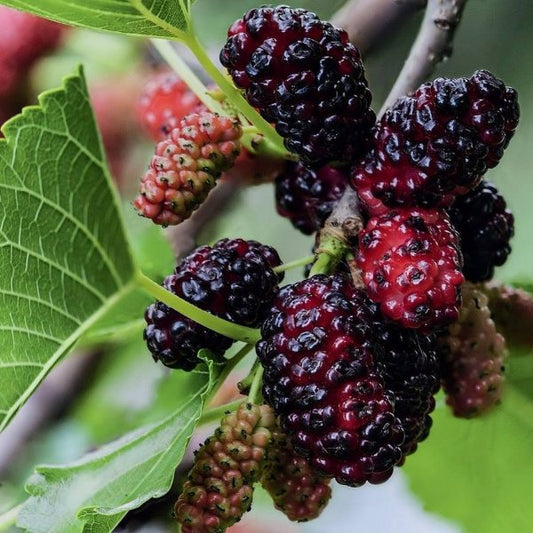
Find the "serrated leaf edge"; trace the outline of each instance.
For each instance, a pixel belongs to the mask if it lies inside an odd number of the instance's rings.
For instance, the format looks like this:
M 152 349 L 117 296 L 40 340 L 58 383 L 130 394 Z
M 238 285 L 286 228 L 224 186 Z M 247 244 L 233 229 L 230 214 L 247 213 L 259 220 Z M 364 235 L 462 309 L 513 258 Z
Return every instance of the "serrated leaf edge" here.
M 43 367 L 41 371 L 14 404 L 4 413 L 4 417 L 0 424 L 0 433 L 4 430 L 17 412 L 33 393 L 44 378 L 63 356 L 69 352 L 83 335 L 99 319 L 116 303 L 130 292 L 136 288 L 135 277 L 136 266 L 130 243 L 126 231 L 121 206 L 116 188 L 113 183 L 109 172 L 101 134 L 92 111 L 93 126 L 98 134 L 99 148 L 104 160 L 95 162 L 102 170 L 110 188 L 114 206 L 118 214 L 120 226 L 132 267 L 132 272 L 130 281 L 126 283 L 112 296 L 107 299 L 104 304 L 66 339 Z M 23 123 L 26 115 L 33 113 L 45 114 L 50 101 L 58 95 L 66 93 L 68 85 L 79 80 L 81 89 L 85 92 L 88 102 L 90 103 L 83 67 L 80 63 L 76 69 L 76 73 L 64 77 L 61 87 L 45 91 L 38 96 L 38 104 L 27 106 L 17 115 L 4 123 L 1 129 L 6 139 L 0 139 L 0 144 L 5 144 L 13 153 L 15 149 L 13 138 L 19 122 Z

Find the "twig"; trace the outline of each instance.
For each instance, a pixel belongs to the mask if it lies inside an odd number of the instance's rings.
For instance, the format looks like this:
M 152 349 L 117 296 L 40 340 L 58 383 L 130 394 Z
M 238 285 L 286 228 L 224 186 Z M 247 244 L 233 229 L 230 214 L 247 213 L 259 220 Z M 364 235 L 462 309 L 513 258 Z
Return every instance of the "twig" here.
M 452 54 L 452 43 L 455 31 L 461 19 L 462 13 L 467 0 L 428 0 L 426 12 L 418 35 L 413 45 L 403 68 L 380 113 L 390 106 L 400 97 L 408 94 L 416 89 L 433 71 L 437 64 Z
M 166 235 L 170 243 L 178 262 L 190 253 L 197 245 L 197 238 L 206 225 L 216 219 L 226 208 L 229 203 L 236 195 L 241 187 L 240 183 L 228 180 L 219 182 L 199 209 L 187 220 L 177 226 L 172 227 L 166 230 Z
M 426 4 L 426 0 L 351 0 L 340 9 L 331 19 L 332 23 L 345 29 L 348 33 L 351 41 L 356 45 L 364 56 L 382 43 L 386 42 L 391 33 L 398 29 L 403 21 L 415 12 L 423 8 Z
M 364 226 L 362 216 L 359 209 L 359 202 L 356 191 L 348 186 L 329 217 L 328 217 L 321 232 L 321 236 L 330 235 L 339 239 L 348 244 L 351 238 L 356 237 L 359 232 Z

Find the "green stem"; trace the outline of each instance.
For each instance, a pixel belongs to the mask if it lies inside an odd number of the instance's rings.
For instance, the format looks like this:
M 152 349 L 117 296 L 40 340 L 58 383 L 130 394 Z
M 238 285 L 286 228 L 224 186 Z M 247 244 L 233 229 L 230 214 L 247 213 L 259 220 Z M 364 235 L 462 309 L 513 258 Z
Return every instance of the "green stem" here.
M 19 513 L 21 509 L 25 502 L 23 502 L 0 516 L 0 531 L 6 531 L 15 524 Z
M 289 262 L 288 262 L 273 268 L 273 271 L 276 273 L 284 272 L 291 269 L 306 265 L 314 261 L 315 255 L 311 255 Z
M 227 362 L 224 368 L 217 381 L 217 385 L 213 389 L 210 396 L 212 398 L 218 391 L 224 382 L 235 368 L 249 353 L 253 348 L 253 344 L 246 344 L 230 359 Z
M 204 411 L 199 420 L 199 425 L 203 424 L 207 424 L 213 422 L 218 421 L 228 412 L 234 411 L 245 400 L 241 399 Z
M 250 403 L 256 404 L 260 402 L 261 394 L 261 390 L 263 374 L 264 370 L 262 365 L 257 368 L 249 393 L 248 398 Z
M 260 333 L 259 329 L 255 329 L 233 323 L 225 320 L 199 308 L 169 291 L 149 278 L 143 273 L 139 271 L 136 274 L 136 280 L 139 286 L 146 292 L 153 297 L 169 306 L 190 319 L 220 334 L 235 340 L 241 341 L 250 344 L 255 344 L 260 338 Z
M 151 39 L 151 43 L 165 61 L 180 77 L 204 104 L 212 111 L 221 115 L 227 115 L 220 102 L 215 99 L 211 96 L 209 91 L 203 83 L 185 61 L 179 55 L 175 47 L 170 41 L 157 39 Z
M 335 268 L 339 261 L 343 258 L 347 251 L 347 248 L 345 244 L 337 238 L 327 234 L 325 237 L 321 237 L 318 249 L 319 252 L 309 274 L 310 277 L 317 274 L 330 274 Z
M 241 93 L 224 75 L 213 63 L 198 40 L 195 33 L 191 32 L 187 36 L 185 43 L 196 57 L 200 63 L 213 80 L 226 95 L 229 102 L 253 124 L 264 137 L 265 141 L 272 145 L 272 149 L 276 151 L 279 155 L 285 158 L 292 158 L 290 154 L 284 146 L 282 138 L 278 135 L 274 128 L 244 99 Z

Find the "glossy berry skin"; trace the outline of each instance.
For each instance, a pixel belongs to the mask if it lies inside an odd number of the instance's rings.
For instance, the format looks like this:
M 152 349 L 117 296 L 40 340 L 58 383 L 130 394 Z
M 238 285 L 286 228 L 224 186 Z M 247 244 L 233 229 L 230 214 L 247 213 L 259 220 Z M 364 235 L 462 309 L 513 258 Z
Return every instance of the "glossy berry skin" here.
M 462 252 L 464 259 L 464 267 L 463 271 L 467 280 L 474 282 L 488 281 L 493 277 L 495 267 L 503 265 L 511 251 L 510 240 L 514 234 L 514 216 L 507 208 L 505 200 L 492 183 L 483 180 L 477 187 L 465 195 L 457 198 L 449 210 L 451 222 L 460 235 Z
M 194 465 L 189 474 L 180 496 L 175 505 L 175 518 L 180 523 L 182 533 L 220 533 L 241 519 L 242 515 L 250 509 L 253 495 L 253 486 L 260 478 L 268 446 L 271 440 L 275 419 L 271 409 L 265 405 L 259 406 L 243 402 L 236 411 L 225 415 L 213 436 L 207 439 L 204 444 L 196 453 Z
M 334 161 L 348 163 L 365 152 L 371 128 L 376 118 L 370 107 L 371 99 L 359 51 L 350 42 L 346 32 L 320 20 L 314 13 L 285 6 L 252 8 L 229 28 L 227 41 L 220 54 L 221 63 L 228 69 L 236 86 L 244 90 L 248 102 L 260 111 L 264 118 L 274 124 L 289 150 L 299 155 L 304 164 L 318 166 Z
M 450 224 L 447 213 L 441 209 L 424 209 L 410 208 L 392 210 L 384 215 L 371 218 L 359 236 L 359 246 L 356 252 L 356 259 L 370 298 L 379 304 L 383 315 L 407 328 L 421 328 L 425 330 L 449 324 L 457 318 L 460 304 L 460 288 L 465 279 L 461 271 L 462 261 L 457 234 Z
M 13 94 L 17 89 L 19 84 L 28 74 L 28 70 L 37 60 L 56 49 L 59 45 L 66 27 L 59 24 L 31 14 L 0 6 L 0 97 L 4 98 Z
M 450 326 L 448 334 L 440 339 L 443 387 L 446 394 L 446 402 L 452 409 L 455 416 L 465 418 L 480 416 L 489 411 L 500 402 L 504 385 L 504 361 L 506 354 L 505 339 L 497 331 L 488 306 L 488 298 L 476 288 L 467 284 L 464 293 L 464 302 L 458 320 Z
M 394 398 L 384 389 L 371 348 L 371 334 L 372 318 L 363 292 L 354 288 L 347 277 L 316 275 L 309 279 L 284 287 L 275 299 L 271 311 L 262 326 L 262 340 L 256 345 L 259 358 L 264 368 L 263 394 L 266 401 L 280 418 L 282 428 L 289 436 L 296 452 L 306 458 L 311 466 L 323 475 L 333 477 L 340 483 L 358 487 L 366 482 L 379 483 L 389 478 L 395 465 L 402 459 L 401 446 L 404 436 L 401 424 L 394 414 Z
M 205 199 L 224 170 L 230 169 L 241 150 L 240 140 L 242 130 L 239 124 L 233 119 L 206 112 L 191 114 L 181 120 L 178 127 L 172 130 L 166 139 L 158 143 L 148 170 L 141 179 L 140 194 L 134 201 L 134 205 L 140 215 L 151 219 L 154 223 L 165 226 L 178 224 L 189 217 Z
M 278 214 L 289 219 L 294 226 L 305 234 L 311 234 L 317 231 L 322 225 L 331 212 L 335 204 L 340 198 L 348 182 L 347 172 L 327 165 L 315 171 L 299 163 L 287 162 L 284 170 L 276 179 L 275 188 L 276 207 Z
M 276 251 L 255 241 L 247 241 L 240 239 L 221 239 L 213 247 L 203 246 L 197 249 L 176 267 L 175 272 L 164 280 L 163 287 L 198 307 L 227 320 L 249 327 L 257 327 L 265 316 L 278 289 L 278 283 L 283 276 L 275 274 L 272 268 L 279 265 L 281 261 Z M 148 307 L 145 314 L 147 325 L 144 331 L 144 338 L 154 359 L 169 367 L 191 370 L 200 362 L 196 355 L 200 349 L 208 349 L 216 356 L 221 356 L 232 344 L 231 340 L 204 327 L 158 301 Z
M 372 148 L 363 162 L 353 169 L 353 184 L 371 217 L 384 213 L 388 207 L 430 206 L 449 206 L 456 195 L 465 194 L 479 183 L 487 170 L 497 165 L 518 124 L 519 110 L 516 91 L 486 71 L 477 71 L 471 78 L 439 79 L 423 85 L 410 97 L 402 97 L 386 111 L 374 130 Z
M 275 507 L 286 515 L 289 520 L 301 522 L 316 519 L 328 503 L 331 497 L 330 478 L 318 475 L 313 469 L 305 458 L 295 453 L 289 438 L 279 427 L 275 427 L 272 432 L 272 440 L 269 446 L 261 480 L 261 484 L 272 497 Z
M 386 388 L 395 396 L 394 414 L 400 421 L 405 434 L 405 439 L 401 446 L 404 457 L 416 451 L 418 443 L 427 438 L 432 424 L 430 413 L 434 410 L 435 404 L 434 395 L 440 390 L 440 362 L 437 354 L 436 335 L 424 335 L 415 330 L 406 329 L 388 321 L 375 309 L 375 316 L 372 330 L 375 338 L 373 347 L 379 372 Z
M 165 71 L 154 74 L 149 78 L 137 103 L 137 117 L 144 131 L 156 142 L 161 141 L 174 129 L 185 116 L 195 112 L 207 111 L 198 98 L 189 88 L 187 84 L 171 71 Z

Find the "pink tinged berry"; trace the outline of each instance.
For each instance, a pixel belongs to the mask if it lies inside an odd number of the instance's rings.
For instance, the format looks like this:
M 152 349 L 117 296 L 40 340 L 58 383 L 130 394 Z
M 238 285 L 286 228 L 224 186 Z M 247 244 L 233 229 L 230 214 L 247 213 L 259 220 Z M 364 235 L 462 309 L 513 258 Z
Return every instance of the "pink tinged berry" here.
M 440 347 L 442 363 L 442 373 L 443 387 L 446 394 L 446 401 L 457 417 L 468 418 L 482 415 L 500 403 L 504 384 L 504 361 L 506 353 L 505 340 L 497 331 L 491 316 L 487 296 L 471 285 L 467 285 L 464 291 L 464 302 L 457 321 L 450 326 L 448 335 L 442 337 Z
M 155 141 L 161 141 L 173 130 L 186 115 L 194 112 L 207 111 L 196 95 L 192 92 L 184 81 L 170 70 L 151 75 L 137 103 L 137 114 L 138 120 L 146 133 Z
M 254 484 L 258 481 L 261 475 L 266 455 L 266 449 L 271 439 L 275 421 L 272 411 L 268 406 L 243 403 L 233 412 L 226 414 L 215 432 L 196 453 L 195 462 L 181 493 L 175 505 L 175 518 L 181 525 L 182 533 L 221 533 L 234 524 L 251 508 Z
M 140 194 L 133 203 L 140 215 L 151 219 L 156 223 L 164 226 L 177 224 L 188 218 L 197 207 L 203 202 L 221 174 L 232 166 L 241 149 L 240 140 L 242 129 L 233 119 L 210 113 L 191 114 L 181 120 L 179 127 L 174 129 L 165 139 L 156 145 L 155 154 L 151 162 L 150 167 L 141 180 Z
M 272 440 L 267 451 L 267 457 L 261 479 L 261 483 L 271 496 L 276 508 L 283 512 L 292 521 L 302 522 L 317 518 L 326 506 L 331 498 L 331 478 L 319 475 L 312 467 L 306 459 L 295 453 L 288 436 L 283 433 L 280 428 L 275 427 L 272 433 Z
M 364 283 L 372 300 L 378 303 L 384 315 L 408 328 L 421 328 L 425 330 L 451 323 L 457 318 L 460 304 L 460 290 L 464 277 L 461 271 L 462 261 L 457 234 L 452 227 L 445 211 L 441 209 L 411 209 L 394 209 L 386 214 L 371 218 L 359 236 L 359 244 L 356 254 L 357 263 L 361 270 Z

